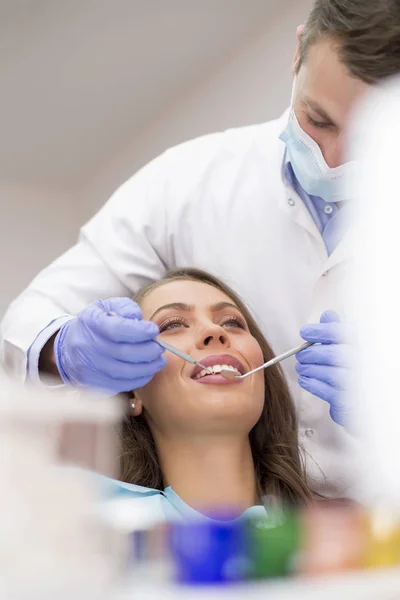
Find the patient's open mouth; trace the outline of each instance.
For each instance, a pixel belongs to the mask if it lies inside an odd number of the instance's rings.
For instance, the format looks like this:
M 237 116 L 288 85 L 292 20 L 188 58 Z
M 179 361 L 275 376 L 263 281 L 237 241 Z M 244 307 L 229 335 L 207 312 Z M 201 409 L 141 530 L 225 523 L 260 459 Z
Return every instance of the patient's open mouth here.
M 199 362 L 207 368 L 207 370 L 201 368 L 197 366 L 192 370 L 191 378 L 202 383 L 237 383 L 241 381 L 229 381 L 219 374 L 224 370 L 231 370 L 239 375 L 243 375 L 246 371 L 242 363 L 236 358 L 230 355 L 213 355 L 204 358 L 200 358 Z

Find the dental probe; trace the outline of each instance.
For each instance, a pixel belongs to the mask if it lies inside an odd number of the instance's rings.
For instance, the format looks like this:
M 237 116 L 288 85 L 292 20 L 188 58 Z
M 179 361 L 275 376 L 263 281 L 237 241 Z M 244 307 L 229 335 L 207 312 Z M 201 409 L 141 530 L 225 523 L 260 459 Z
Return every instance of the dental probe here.
M 295 354 L 309 347 L 315 343 L 313 342 L 306 342 L 300 346 L 290 350 L 280 355 L 269 361 L 257 368 L 242 375 L 238 375 L 235 371 L 223 369 L 220 375 L 229 380 L 243 379 L 261 370 L 265 369 L 278 363 L 285 359 L 290 357 Z

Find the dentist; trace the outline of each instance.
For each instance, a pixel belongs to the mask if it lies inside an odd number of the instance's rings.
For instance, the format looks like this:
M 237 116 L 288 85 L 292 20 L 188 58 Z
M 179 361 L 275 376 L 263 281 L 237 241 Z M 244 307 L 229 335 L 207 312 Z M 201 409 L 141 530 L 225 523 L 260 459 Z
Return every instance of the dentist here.
M 349 252 L 347 241 L 351 229 L 343 184 L 354 166 L 343 161 L 346 129 L 352 107 L 366 91 L 384 77 L 400 72 L 400 6 L 398 0 L 317 0 L 305 26 L 298 28 L 298 47 L 293 66 L 295 80 L 291 109 L 276 121 L 206 136 L 166 151 L 123 184 L 93 219 L 82 228 L 78 243 L 36 277 L 26 290 L 11 305 L 2 324 L 1 357 L 5 368 L 19 378 L 36 380 L 51 373 L 62 383 L 100 388 L 117 393 L 142 387 L 166 364 L 160 347 L 153 341 L 158 332 L 156 325 L 143 320 L 139 307 L 128 299 L 144 284 L 161 278 L 168 268 L 187 266 L 203 268 L 226 280 L 250 306 L 277 354 L 297 345 L 300 337 L 318 343 L 299 354 L 297 363 L 287 360 L 283 365 L 297 406 L 300 440 L 305 452 L 310 481 L 323 495 L 344 496 L 352 480 L 343 473 L 349 447 L 356 443 L 345 430 L 347 405 L 343 393 L 348 370 L 344 305 L 341 286 Z M 103 319 L 104 307 L 117 313 L 122 319 Z M 102 306 L 96 301 L 108 298 Z

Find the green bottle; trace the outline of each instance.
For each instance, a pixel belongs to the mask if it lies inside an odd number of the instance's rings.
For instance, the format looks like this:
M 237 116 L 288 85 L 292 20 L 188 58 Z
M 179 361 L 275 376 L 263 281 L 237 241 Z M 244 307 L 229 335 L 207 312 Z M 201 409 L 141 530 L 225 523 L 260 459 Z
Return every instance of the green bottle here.
M 250 564 L 250 577 L 256 579 L 274 578 L 288 576 L 296 572 L 301 546 L 300 520 L 294 511 L 285 511 L 276 518 L 270 517 L 250 519 L 248 523 L 248 536 Z

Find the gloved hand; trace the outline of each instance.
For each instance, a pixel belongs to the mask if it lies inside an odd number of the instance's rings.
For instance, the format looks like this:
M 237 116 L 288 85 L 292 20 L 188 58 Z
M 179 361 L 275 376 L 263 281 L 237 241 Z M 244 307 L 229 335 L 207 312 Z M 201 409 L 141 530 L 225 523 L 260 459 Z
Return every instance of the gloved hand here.
M 145 386 L 157 372 L 165 366 L 164 349 L 152 340 L 160 333 L 156 323 L 142 320 L 142 314 L 138 304 L 127 298 L 113 298 L 108 300 L 94 302 L 87 307 L 76 317 L 63 325 L 55 338 L 54 347 L 55 360 L 61 377 L 66 384 L 91 387 L 112 394 L 134 390 Z M 106 311 L 113 311 L 117 316 L 109 316 Z
M 335 422 L 341 425 L 347 425 L 349 413 L 349 409 L 344 392 L 346 388 L 349 365 L 349 334 L 347 324 L 341 323 L 337 314 L 332 311 L 326 311 L 321 317 L 320 324 L 307 325 L 301 329 L 300 334 L 307 341 L 318 343 L 296 354 L 297 361 L 296 368 L 299 375 L 299 385 L 314 395 L 330 403 L 330 415 Z

